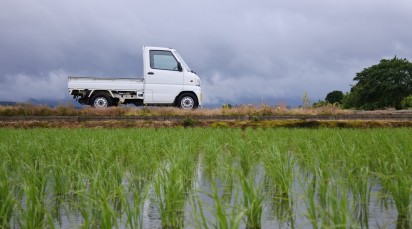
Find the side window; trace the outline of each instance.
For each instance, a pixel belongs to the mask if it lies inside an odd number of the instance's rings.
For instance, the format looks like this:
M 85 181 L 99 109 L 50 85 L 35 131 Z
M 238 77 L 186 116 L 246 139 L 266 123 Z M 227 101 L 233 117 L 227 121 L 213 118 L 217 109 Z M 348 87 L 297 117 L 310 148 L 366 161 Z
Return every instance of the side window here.
M 152 69 L 169 70 L 177 71 L 178 69 L 178 62 L 170 51 L 163 51 L 151 50 L 150 53 L 150 66 Z

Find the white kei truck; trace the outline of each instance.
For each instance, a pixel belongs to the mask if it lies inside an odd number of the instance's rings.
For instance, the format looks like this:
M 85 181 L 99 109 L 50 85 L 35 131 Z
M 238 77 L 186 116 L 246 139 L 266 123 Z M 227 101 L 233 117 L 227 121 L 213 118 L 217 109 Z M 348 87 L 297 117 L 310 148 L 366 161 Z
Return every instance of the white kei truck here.
M 200 85 L 200 78 L 188 66 L 176 50 L 168 48 L 156 47 L 147 47 L 143 46 L 143 78 L 108 78 L 86 77 L 80 77 L 68 76 L 68 86 L 69 92 L 81 105 L 90 105 L 96 108 L 104 108 L 121 104 L 133 104 L 137 106 L 146 105 L 170 105 L 185 109 L 195 109 L 202 105 L 202 91 Z

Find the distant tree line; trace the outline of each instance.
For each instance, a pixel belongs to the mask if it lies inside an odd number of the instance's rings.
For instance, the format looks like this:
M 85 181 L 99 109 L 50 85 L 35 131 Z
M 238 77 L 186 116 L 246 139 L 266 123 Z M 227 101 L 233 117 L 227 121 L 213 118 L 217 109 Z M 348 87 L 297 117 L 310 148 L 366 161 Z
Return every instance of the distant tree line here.
M 321 106 L 329 104 L 334 104 L 346 108 L 369 110 L 383 109 L 387 108 L 406 109 L 412 108 L 412 64 L 406 59 L 400 59 L 395 56 L 393 59 L 383 59 L 377 64 L 367 68 L 357 74 L 353 81 L 357 81 L 357 83 L 351 87 L 351 91 L 345 94 L 341 91 L 336 90 L 331 92 L 326 95 L 325 101 L 319 101 L 312 106 Z
M 4 101 L 0 101 L 0 106 L 14 106 L 18 103 L 14 102 Z

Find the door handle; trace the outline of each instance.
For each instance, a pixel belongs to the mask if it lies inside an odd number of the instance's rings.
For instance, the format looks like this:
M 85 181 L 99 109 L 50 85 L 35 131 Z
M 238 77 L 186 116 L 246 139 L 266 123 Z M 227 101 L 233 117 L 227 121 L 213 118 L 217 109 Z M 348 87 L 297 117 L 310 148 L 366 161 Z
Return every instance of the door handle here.
M 146 74 L 150 75 L 154 75 L 154 73 L 153 72 L 149 72 Z

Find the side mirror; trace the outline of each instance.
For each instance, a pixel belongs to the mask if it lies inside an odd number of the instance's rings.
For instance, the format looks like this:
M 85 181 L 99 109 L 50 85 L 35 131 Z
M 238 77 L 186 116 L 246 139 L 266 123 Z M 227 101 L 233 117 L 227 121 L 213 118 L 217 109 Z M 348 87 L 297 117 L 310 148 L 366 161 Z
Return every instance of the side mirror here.
M 178 71 L 182 72 L 183 70 L 182 66 L 180 62 L 177 62 L 177 67 Z

